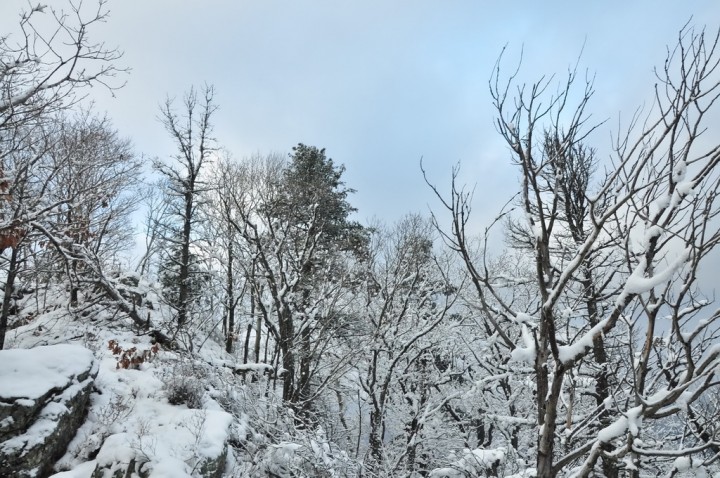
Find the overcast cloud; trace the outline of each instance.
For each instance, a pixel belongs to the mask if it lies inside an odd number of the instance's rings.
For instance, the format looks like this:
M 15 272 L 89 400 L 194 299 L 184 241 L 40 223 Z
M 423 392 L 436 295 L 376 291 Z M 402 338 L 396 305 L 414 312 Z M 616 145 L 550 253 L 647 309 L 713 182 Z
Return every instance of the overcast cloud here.
M 619 111 L 629 114 L 649 98 L 654 80 L 651 68 L 663 61 L 666 45 L 672 44 L 685 21 L 715 29 L 720 19 L 720 3 L 714 0 L 687 2 L 670 1 L 536 2 L 424 1 L 271 1 L 110 0 L 110 20 L 91 34 L 126 52 L 122 62 L 133 70 L 114 99 L 99 89 L 92 92 L 98 107 L 107 111 L 122 134 L 132 139 L 138 152 L 163 158 L 174 151 L 157 119 L 158 105 L 167 95 L 180 97 L 191 85 L 215 84 L 220 109 L 216 119 L 216 139 L 238 158 L 257 152 L 287 152 L 299 142 L 327 148 L 328 155 L 347 166 L 346 183 L 359 191 L 352 199 L 361 220 L 375 216 L 392 221 L 407 212 L 426 211 L 434 202 L 419 173 L 420 156 L 439 185 L 446 185 L 452 165 L 461 160 L 464 181 L 478 184 L 476 207 L 479 222 L 496 211 L 516 187 L 517 173 L 509 166 L 509 153 L 495 133 L 487 82 L 499 52 L 508 44 L 508 68 L 524 48 L 523 78 L 532 81 L 544 74 L 565 73 L 584 47 L 580 66 L 596 74 L 596 98 L 591 104 L 594 119 L 616 118 Z M 0 1 L 0 27 L 14 23 L 24 0 Z M 610 144 L 607 127 L 591 137 L 601 151 Z

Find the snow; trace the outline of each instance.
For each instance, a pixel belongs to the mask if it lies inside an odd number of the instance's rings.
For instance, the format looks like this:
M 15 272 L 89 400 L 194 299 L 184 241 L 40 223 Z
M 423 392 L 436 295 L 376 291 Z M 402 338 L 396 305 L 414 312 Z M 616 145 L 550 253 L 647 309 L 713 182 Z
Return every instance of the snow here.
M 135 458 L 136 453 L 130 446 L 132 441 L 130 433 L 118 433 L 107 437 L 95 460 L 98 465 L 111 465 L 114 463 L 123 464 L 127 464 Z
M 15 422 L 15 420 L 10 416 L 8 416 L 0 422 L 0 429 L 5 429 L 11 427 Z
M 642 418 L 643 406 L 638 406 L 631 409 L 627 411 L 628 428 L 629 432 L 634 436 L 638 436 L 640 430 L 642 426 Z
M 684 181 L 680 182 L 676 185 L 676 192 L 682 197 L 686 196 L 691 197 L 695 195 L 694 186 L 694 181 Z
M 534 419 L 506 415 L 488 414 L 483 415 L 486 419 L 505 424 L 518 425 L 534 425 L 537 421 Z
M 608 319 L 604 319 L 594 326 L 574 343 L 567 346 L 559 346 L 559 360 L 564 363 L 569 363 L 584 355 L 587 351 L 593 347 L 593 341 L 595 337 L 599 336 L 606 325 Z
M 505 462 L 506 452 L 505 448 L 498 448 L 496 449 L 476 449 L 472 450 L 466 449 L 463 452 L 463 457 L 450 467 L 436 468 L 428 475 L 432 478 L 460 478 L 468 476 L 481 476 L 485 475 L 485 471 Z
M 95 384 L 100 393 L 92 393 L 87 418 L 68 447 L 67 453 L 56 464 L 58 478 L 90 478 L 96 466 L 120 469 L 134 457 L 154 477 L 191 477 L 194 467 L 205 460 L 222 456 L 235 419 L 210 398 L 206 399 L 207 409 L 195 409 L 168 404 L 165 383 L 179 362 L 192 359 L 162 349 L 152 362 L 144 364 L 141 370 L 117 369 L 117 359 L 108 348 L 109 339 L 128 347 L 149 348 L 150 337 L 138 337 L 131 330 L 92 328 L 92 335 L 87 335 L 88 324 L 73 320 L 61 307 L 36 319 L 32 324 L 14 329 L 10 342 L 15 346 L 33 347 L 38 339 L 32 329 L 42 326 L 44 330 L 51 330 L 53 340 L 68 341 L 81 336 L 84 343 L 94 349 L 100 358 L 95 360 L 93 353 L 77 345 L 59 345 L 2 351 L 0 355 L 4 367 L 0 368 L 0 397 L 29 405 L 51 388 L 68 385 L 68 376 L 82 373 L 92 366 L 98 373 Z M 40 412 L 38 419 L 25 434 L 5 442 L 3 446 L 18 449 L 39 441 L 42 436 L 53 430 L 56 417 L 67 411 L 64 399 L 88 384 L 76 382 Z M 207 362 L 220 348 L 207 344 L 208 359 L 197 357 L 194 361 Z
M 708 476 L 707 470 L 703 464 L 703 460 L 695 458 L 694 460 L 692 456 L 678 456 L 673 463 L 673 468 L 683 476 L 691 476 L 697 478 L 704 478 Z M 715 473 L 712 477 L 719 477 L 720 473 Z
M 675 400 L 675 405 L 685 412 L 687 412 L 688 408 L 688 404 L 692 402 L 694 393 L 690 391 L 685 391 Z
M 676 162 L 672 171 L 672 179 L 674 183 L 678 183 L 684 180 L 686 176 L 687 170 L 687 164 L 684 160 L 680 160 Z
M 646 258 L 641 259 L 631 275 L 627 280 L 622 294 L 619 295 L 616 304 L 620 304 L 624 301 L 628 294 L 640 294 L 645 293 L 666 282 L 683 266 L 690 256 L 691 248 L 687 247 L 677 257 L 668 264 L 666 268 L 656 273 L 651 277 L 644 277 L 645 271 L 647 267 Z
M 533 478 L 537 476 L 537 472 L 535 468 L 529 468 L 518 473 L 510 475 L 505 475 L 505 478 Z
M 638 434 L 642 424 L 642 406 L 637 406 L 627 411 L 625 415 L 620 417 L 614 422 L 598 432 L 598 440 L 604 443 L 608 443 L 615 439 L 620 437 L 628 431 L 634 435 Z
M 536 348 L 534 339 L 528 328 L 525 324 L 522 324 L 522 329 L 521 334 L 525 347 L 516 347 L 511 353 L 511 361 L 524 362 L 534 363 L 536 356 Z
M 718 359 L 720 356 L 720 344 L 716 343 L 709 347 L 704 353 L 700 361 L 697 366 L 700 368 L 705 368 L 709 367 L 708 362 L 718 361 Z M 714 366 L 720 365 L 719 363 Z
M 663 403 L 672 392 L 672 390 L 659 390 L 646 398 L 644 402 L 650 406 L 655 406 Z
M 530 315 L 526 313 L 522 312 L 518 312 L 515 316 L 510 316 L 510 319 L 514 322 L 515 322 L 519 324 L 531 324 L 535 322 L 535 319 Z
M 235 381 L 231 371 L 263 371 L 271 368 L 269 364 L 255 363 L 239 365 L 237 358 L 220 352 L 211 338 L 201 356 L 162 351 L 155 362 L 144 364 L 141 370 L 116 369 L 117 359 L 102 347 L 96 348 L 101 371 L 95 384 L 102 394 L 93 394 L 88 418 L 60 464 L 66 471 L 55 475 L 64 478 L 89 478 L 96 465 L 110 472 L 135 459 L 151 476 L 190 477 L 204 459 L 222 456 L 229 435 L 235 427 L 242 429 L 241 436 L 257 433 L 257 423 L 244 417 L 233 417 L 222 410 L 220 404 L 206 397 L 219 397 L 226 391 L 211 380 L 216 372 Z M 472 376 L 462 386 L 472 385 L 475 396 L 466 395 L 459 408 L 481 405 L 487 424 L 503 429 L 520 425 L 517 429 L 536 431 L 536 421 L 526 418 L 525 400 L 532 401 L 530 377 L 526 364 L 503 365 Z M 294 435 L 281 436 L 282 443 L 264 441 L 259 449 L 247 448 L 247 458 L 240 454 L 227 460 L 252 458 L 253 471 L 260 469 L 256 457 L 262 454 L 266 472 L 296 468 L 301 461 L 323 464 L 329 469 L 338 455 L 334 443 L 321 433 L 302 442 Z M 164 374 L 176 363 L 190 360 L 213 366 L 212 376 L 201 378 L 203 387 L 208 388 L 202 410 L 168 404 Z M 440 463 L 445 466 L 432 470 L 430 477 L 486 476 L 490 467 L 506 462 L 506 451 L 502 449 L 467 449 Z M 520 312 L 511 317 L 518 346 L 511 353 L 513 361 L 534 363 L 537 356 L 533 326 L 536 320 L 528 314 Z M 628 432 L 637 435 L 643 430 L 642 408 L 636 406 L 596 435 L 599 442 L 611 442 Z M 480 396 L 487 385 L 506 378 L 513 386 L 513 396 L 507 401 L 520 406 L 515 417 L 491 403 L 487 407 L 482 401 L 493 395 Z M 580 336 L 572 344 L 561 346 L 559 359 L 564 362 L 574 361 L 592 347 L 593 339 L 601 335 L 607 323 L 603 321 Z M 146 338 L 114 330 L 111 337 L 126 348 L 133 346 L 142 347 Z M 535 471 L 511 462 L 501 470 L 517 478 L 533 476 Z M 129 402 L 129 409 L 116 419 L 103 421 L 102 411 Z M 641 289 L 655 278 L 633 278 L 624 291 Z M 61 341 L 77 333 L 65 333 L 66 322 L 60 322 L 56 330 L 62 330 Z M 244 393 L 238 378 L 233 384 L 234 398 Z M 655 237 L 663 232 L 660 228 L 650 227 L 645 238 Z M 48 416 L 63 412 L 63 407 L 59 404 L 48 408 Z M 570 306 L 560 312 L 570 321 L 576 314 Z M 348 408 L 354 413 L 362 404 L 360 395 Z M 670 277 L 683 262 L 679 260 L 675 269 L 668 268 L 659 274 Z M 33 398 L 24 395 L 15 401 L 32 404 Z M 617 417 L 611 397 L 604 404 Z M 408 393 L 404 395 L 419 403 L 419 393 Z M 0 384 L 16 382 L 0 378 Z M 251 473 L 233 476 L 262 476 Z M 413 436 L 419 443 L 426 438 Z M 28 333 L 22 340 L 33 340 Z M 397 423 L 390 423 L 389 428 L 398 427 Z M 462 446 L 458 442 L 447 447 Z M 474 364 L 469 356 L 466 363 Z M 427 429 L 434 425 L 428 421 Z
M 667 194 L 657 199 L 654 204 L 655 204 L 656 210 L 659 211 L 669 207 L 671 199 L 671 197 Z
M 599 431 L 598 435 L 598 439 L 600 442 L 607 443 L 618 437 L 622 436 L 626 431 L 628 427 L 627 419 L 626 417 L 622 417 L 617 420 L 611 424 L 604 428 Z
M 92 474 L 95 469 L 96 465 L 96 461 L 92 460 L 84 463 L 72 470 L 58 473 L 51 475 L 51 478 L 91 478 Z
M 263 467 L 268 476 L 277 476 L 279 477 L 290 476 L 287 472 L 293 461 L 295 454 L 302 446 L 298 444 L 287 442 L 282 442 L 278 444 L 270 446 L 267 454 L 264 460 Z
M 92 377 L 87 377 L 82 383 L 73 378 L 89 370 L 94 372 L 97 368 L 92 352 L 82 347 L 70 345 L 56 345 L 25 350 L 8 350 L 0 352 L 0 359 L 5 367 L 0 370 L 0 397 L 6 402 L 13 402 L 22 406 L 34 406 L 37 400 L 56 388 L 59 393 L 39 411 L 29 428 L 22 433 L 3 442 L 0 446 L 4 454 L 22 453 L 46 442 L 47 438 L 55 432 L 60 418 L 69 413 L 67 403 L 90 384 Z
M 687 456 L 683 456 L 675 459 L 673 467 L 678 471 L 681 472 L 689 471 L 692 466 L 692 462 L 691 457 Z
M 247 371 L 258 372 L 271 372 L 274 368 L 272 365 L 264 363 L 248 363 L 244 364 L 240 364 L 234 365 L 231 367 L 237 372 L 243 372 Z
M 102 362 L 98 384 L 108 393 L 111 389 L 116 397 L 133 395 L 133 409 L 118 427 L 122 431 L 114 433 L 106 438 L 96 458 L 98 466 L 111 469 L 134 459 L 152 471 L 151 476 L 190 477 L 192 469 L 187 463 L 197 463 L 208 458 L 215 458 L 222 455 L 234 417 L 226 412 L 219 410 L 193 409 L 169 404 L 163 397 L 163 382 L 155 376 L 156 368 L 148 367 L 146 371 L 115 369 L 115 359 L 107 359 Z
M 663 232 L 663 228 L 657 225 L 651 225 L 645 232 L 645 236 L 643 240 L 642 247 L 643 252 L 649 249 L 652 239 L 656 239 L 661 237 Z
M 270 446 L 276 451 L 272 452 L 278 457 L 282 457 L 283 459 L 290 460 L 296 451 L 302 447 L 301 445 L 293 443 L 283 442 L 279 444 Z
M 68 409 L 64 404 L 79 392 L 78 388 L 83 388 L 88 385 L 91 378 L 89 378 L 85 381 L 69 388 L 53 401 L 49 403 L 42 409 L 33 423 L 24 433 L 4 441 L 0 446 L 4 453 L 13 453 L 34 447 L 45 442 L 47 437 L 51 435 L 57 428 L 59 418 L 68 413 Z
M 0 399 L 7 401 L 18 398 L 32 400 L 40 398 L 53 388 L 59 388 L 66 386 L 70 377 L 76 377 L 89 369 L 94 360 L 92 352 L 83 347 L 75 345 L 62 344 L 30 349 L 13 349 L 0 352 L 0 359 L 3 365 L 0 369 Z M 20 404 L 28 405 L 30 402 L 21 402 Z

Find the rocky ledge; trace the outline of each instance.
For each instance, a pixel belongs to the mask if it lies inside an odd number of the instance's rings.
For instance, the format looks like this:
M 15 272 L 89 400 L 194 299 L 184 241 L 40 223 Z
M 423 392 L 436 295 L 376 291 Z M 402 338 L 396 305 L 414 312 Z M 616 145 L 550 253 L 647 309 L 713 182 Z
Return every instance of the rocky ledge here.
M 25 477 L 48 477 L 56 460 L 61 457 L 84 419 L 93 382 L 97 374 L 98 368 L 92 352 L 84 347 L 73 345 L 55 345 L 26 349 L 2 350 L 0 356 L 0 476 Z

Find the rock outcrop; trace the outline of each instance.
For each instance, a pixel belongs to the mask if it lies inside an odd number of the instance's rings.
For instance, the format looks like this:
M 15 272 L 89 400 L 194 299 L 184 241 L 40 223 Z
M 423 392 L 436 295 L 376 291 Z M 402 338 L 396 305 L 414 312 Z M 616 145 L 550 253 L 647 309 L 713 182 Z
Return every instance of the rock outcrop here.
M 56 460 L 62 456 L 84 419 L 93 382 L 98 370 L 93 353 L 84 347 L 73 345 L 56 345 L 28 349 L 0 350 L 0 477 L 45 477 L 49 475 Z

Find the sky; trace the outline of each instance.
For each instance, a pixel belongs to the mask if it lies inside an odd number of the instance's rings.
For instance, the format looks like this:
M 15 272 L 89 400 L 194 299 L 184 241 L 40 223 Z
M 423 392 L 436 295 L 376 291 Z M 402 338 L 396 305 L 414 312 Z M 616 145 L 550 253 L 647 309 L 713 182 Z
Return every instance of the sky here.
M 256 153 L 288 152 L 298 142 L 325 148 L 329 157 L 346 166 L 345 182 L 357 192 L 351 199 L 361 221 L 377 218 L 391 222 L 410 212 L 425 212 L 439 207 L 422 177 L 419 165 L 421 157 L 431 178 L 442 191 L 448 188 L 451 168 L 461 162 L 461 182 L 476 187 L 474 228 L 482 228 L 518 187 L 518 174 L 509 163 L 510 154 L 493 127 L 494 114 L 487 84 L 496 60 L 505 46 L 507 70 L 514 66 L 523 50 L 522 79 L 531 83 L 543 75 L 562 74 L 580 58 L 580 68 L 595 75 L 595 97 L 589 106 L 593 119 L 610 121 L 590 138 L 599 151 L 605 151 L 620 112 L 627 116 L 651 97 L 653 66 L 663 63 L 667 45 L 675 42 L 678 30 L 688 21 L 714 30 L 720 22 L 720 1 L 521 1 L 511 2 L 391 0 L 205 0 L 109 0 L 110 17 L 90 34 L 125 53 L 119 64 L 130 68 L 125 86 L 113 95 L 98 87 L 89 92 L 99 111 L 106 111 L 122 135 L 131 138 L 138 153 L 150 158 L 169 157 L 175 149 L 157 118 L 160 105 L 167 96 L 179 98 L 192 86 L 214 85 L 219 109 L 215 118 L 215 138 L 237 159 Z M 26 0 L 0 1 L 0 29 L 14 23 Z M 56 8 L 64 2 L 54 0 L 50 4 Z

